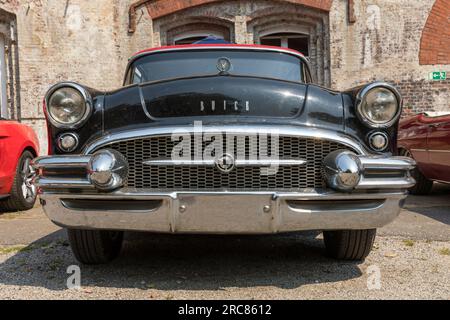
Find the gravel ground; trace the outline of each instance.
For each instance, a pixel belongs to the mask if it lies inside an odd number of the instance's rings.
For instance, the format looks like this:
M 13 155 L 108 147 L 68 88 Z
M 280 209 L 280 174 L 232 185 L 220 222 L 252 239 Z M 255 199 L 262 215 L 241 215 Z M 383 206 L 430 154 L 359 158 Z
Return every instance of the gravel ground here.
M 324 246 L 319 234 L 313 233 L 270 236 L 181 236 L 134 233 L 127 234 L 125 244 L 120 258 L 110 265 L 93 267 L 81 266 L 81 289 L 67 289 L 67 267 L 77 264 L 68 246 L 66 234 L 47 219 L 39 206 L 25 213 L 0 213 L 0 299 L 368 299 L 450 299 L 450 186 L 436 185 L 433 195 L 422 197 L 408 197 L 406 207 L 395 222 L 380 229 L 374 250 L 364 263 L 352 263 L 335 261 L 324 257 Z M 379 273 L 380 281 L 376 280 Z
M 159 236 L 144 234 L 132 234 L 126 243 L 121 258 L 110 265 L 97 267 L 81 266 L 81 289 L 67 289 L 66 284 L 68 266 L 76 263 L 65 240 L 58 240 L 49 244 L 43 243 L 17 251 L 21 247 L 9 247 L 13 252 L 0 254 L 0 299 L 202 299 L 367 299 L 450 299 L 450 242 L 434 241 L 414 241 L 398 237 L 379 237 L 373 252 L 364 263 L 346 263 L 333 261 L 323 257 L 323 246 L 320 238 L 312 234 L 257 237 L 215 237 Z M 369 286 L 379 270 L 381 288 Z

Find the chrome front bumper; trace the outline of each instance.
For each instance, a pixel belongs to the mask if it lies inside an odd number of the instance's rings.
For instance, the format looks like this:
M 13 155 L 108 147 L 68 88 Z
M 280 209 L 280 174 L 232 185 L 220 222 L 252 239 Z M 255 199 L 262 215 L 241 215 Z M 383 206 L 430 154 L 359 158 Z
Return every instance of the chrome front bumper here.
M 286 232 L 306 230 L 372 229 L 384 226 L 394 220 L 398 215 L 406 194 L 406 189 L 413 186 L 415 182 L 408 172 L 414 167 L 414 161 L 408 158 L 398 157 L 385 158 L 366 156 L 358 156 L 361 168 L 361 178 L 352 192 L 340 192 L 329 190 L 306 189 L 296 192 L 233 192 L 227 191 L 213 192 L 158 192 L 146 190 L 121 188 L 111 192 L 102 192 L 96 188 L 88 176 L 83 179 L 46 177 L 45 170 L 59 168 L 89 168 L 90 154 L 79 156 L 58 156 L 35 159 L 34 166 L 38 173 L 35 182 L 39 188 L 42 203 L 47 216 L 58 225 L 71 228 L 145 231 L 173 233 L 217 233 L 256 234 Z M 392 177 L 392 173 L 400 173 L 400 175 Z
M 262 234 L 309 230 L 369 229 L 381 227 L 393 221 L 398 215 L 406 194 L 402 192 L 343 194 L 329 191 L 293 193 L 175 193 L 150 193 L 124 189 L 107 194 L 65 194 L 48 192 L 41 194 L 41 201 L 48 217 L 57 225 L 70 228 L 145 231 L 169 233 L 249 234 Z

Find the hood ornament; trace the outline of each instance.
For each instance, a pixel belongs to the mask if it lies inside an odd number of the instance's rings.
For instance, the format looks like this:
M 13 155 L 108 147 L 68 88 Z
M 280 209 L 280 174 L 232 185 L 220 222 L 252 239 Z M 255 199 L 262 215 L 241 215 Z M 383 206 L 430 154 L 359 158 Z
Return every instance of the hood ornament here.
M 231 62 L 228 58 L 222 57 L 223 58 L 219 58 L 217 64 L 217 69 L 222 73 L 228 72 L 231 68 Z

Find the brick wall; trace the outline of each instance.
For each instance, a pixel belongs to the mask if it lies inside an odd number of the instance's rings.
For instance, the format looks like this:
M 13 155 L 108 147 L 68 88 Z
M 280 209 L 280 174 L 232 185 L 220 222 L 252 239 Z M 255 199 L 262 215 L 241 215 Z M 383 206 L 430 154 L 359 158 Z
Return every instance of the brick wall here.
M 23 122 L 32 126 L 38 134 L 42 150 L 46 153 L 46 132 L 42 106 L 43 97 L 50 86 L 60 81 L 66 80 L 79 82 L 100 89 L 111 89 L 120 86 L 127 58 L 122 58 L 124 50 L 128 56 L 126 31 L 122 32 L 123 27 L 119 26 L 115 8 L 119 0 L 98 0 L 94 1 L 76 0 L 67 1 L 55 0 L 31 0 L 27 1 L 11 0 L 0 1 L 0 8 L 16 15 L 17 19 L 19 58 L 20 65 L 21 117 Z M 125 15 L 130 1 L 126 1 L 123 5 Z M 126 19 L 122 22 L 126 26 Z
M 419 56 L 421 65 L 450 64 L 450 0 L 436 0 L 436 1 L 429 15 L 425 26 L 422 33 L 420 52 Z
M 168 1 L 164 0 L 141 0 L 139 1 L 135 2 L 139 4 L 145 2 L 149 11 L 151 17 L 155 19 L 164 16 L 174 13 L 178 11 L 210 3 L 224 1 L 222 0 L 172 0 Z M 299 4 L 318 9 L 326 11 L 329 11 L 333 0 L 284 0 L 284 2 Z
M 404 101 L 404 105 L 403 118 L 415 114 L 430 111 L 436 111 L 436 105 L 441 101 L 442 104 L 448 104 L 450 93 L 450 78 L 445 81 L 415 80 L 409 80 L 405 79 L 400 81 L 392 81 L 392 83 L 396 85 L 403 97 Z
M 355 23 L 348 22 L 348 0 L 213 0 L 207 1 L 185 0 L 150 0 L 135 9 L 135 32 L 129 32 L 129 10 L 138 0 L 99 0 L 95 1 L 77 0 L 0 0 L 0 8 L 13 13 L 17 16 L 20 67 L 22 118 L 36 130 L 45 153 L 46 134 L 42 110 L 42 98 L 50 85 L 63 80 L 76 81 L 103 90 L 120 87 L 128 56 L 141 49 L 160 45 L 162 40 L 170 38 L 173 27 L 182 28 L 182 24 L 214 22 L 231 30 L 232 39 L 240 43 L 255 43 L 259 33 L 275 26 L 290 28 L 300 25 L 314 29 L 311 43 L 317 46 L 317 67 L 323 70 L 324 81 L 336 89 L 343 89 L 375 80 L 388 81 L 398 85 L 404 96 L 406 112 L 418 112 L 430 109 L 438 111 L 449 109 L 450 81 L 434 82 L 428 79 L 431 71 L 450 71 L 450 65 L 442 52 L 450 42 L 445 40 L 426 40 L 437 22 L 441 28 L 435 34 L 442 36 L 449 33 L 448 15 L 442 10 L 450 8 L 449 0 L 365 0 L 353 1 Z M 425 65 L 418 58 L 422 48 L 424 52 L 433 52 L 433 65 Z M 438 50 L 430 45 L 438 45 Z
M 448 62 L 434 65 L 420 65 L 419 60 L 419 54 L 422 35 L 422 31 L 436 8 L 435 0 L 408 1 L 370 0 L 354 1 L 356 22 L 352 24 L 342 23 L 347 14 L 344 1 L 335 0 L 330 12 L 331 42 L 331 55 L 332 87 L 342 89 L 362 84 L 371 81 L 385 81 L 398 85 L 405 102 L 405 116 L 414 112 L 450 110 L 449 98 L 450 92 L 450 81 L 430 81 L 430 73 L 434 71 L 450 71 L 450 66 Z M 448 32 L 450 28 L 450 23 L 440 25 L 440 31 L 435 34 Z

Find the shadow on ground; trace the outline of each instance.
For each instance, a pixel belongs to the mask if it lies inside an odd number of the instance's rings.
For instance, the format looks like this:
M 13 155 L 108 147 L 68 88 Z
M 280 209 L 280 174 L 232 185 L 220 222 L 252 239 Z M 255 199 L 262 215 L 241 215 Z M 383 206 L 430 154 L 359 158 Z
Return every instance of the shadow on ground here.
M 17 214 L 21 213 L 21 211 L 15 210 L 7 210 L 5 209 L 0 205 L 0 218 L 2 215 L 11 214 Z M 40 206 L 39 201 L 36 201 L 36 202 L 33 208 L 36 208 Z M 2 200 L 0 200 L 0 203 L 1 203 Z
M 410 209 L 409 210 L 440 222 L 446 224 L 450 226 L 450 206 L 444 206 L 440 207 L 417 207 Z
M 108 265 L 100 266 L 81 266 L 81 281 L 83 286 L 88 286 L 169 290 L 219 290 L 229 287 L 245 288 L 259 286 L 271 286 L 288 289 L 296 288 L 311 283 L 342 281 L 362 276 L 357 263 L 346 263 L 334 261 L 324 257 L 323 241 L 314 233 L 268 236 L 189 236 L 159 235 L 144 233 L 128 233 L 120 258 Z M 22 286 L 42 287 L 52 290 L 65 290 L 68 276 L 66 272 L 68 266 L 78 264 L 72 255 L 64 232 L 60 231 L 39 240 L 23 250 L 14 254 L 0 265 L 0 284 Z
M 437 183 L 434 183 L 433 189 L 429 195 L 419 196 L 409 196 L 406 202 L 406 209 L 412 212 L 417 213 L 445 224 L 450 225 L 450 185 Z

